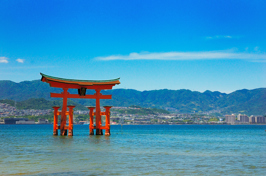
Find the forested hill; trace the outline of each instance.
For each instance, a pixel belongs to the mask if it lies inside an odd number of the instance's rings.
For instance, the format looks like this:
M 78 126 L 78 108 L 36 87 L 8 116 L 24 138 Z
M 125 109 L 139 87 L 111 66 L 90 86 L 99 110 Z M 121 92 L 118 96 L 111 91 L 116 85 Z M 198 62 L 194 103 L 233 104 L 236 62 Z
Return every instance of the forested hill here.
M 158 108 L 166 108 L 169 110 L 175 110 L 181 113 L 191 113 L 195 112 L 198 113 L 211 111 L 215 112 L 219 111 L 223 114 L 238 113 L 244 113 L 250 115 L 252 114 L 257 115 L 262 115 L 266 114 L 266 88 L 257 88 L 259 89 L 247 90 L 245 89 L 236 91 L 229 94 L 222 93 L 217 91 L 214 92 L 206 91 L 202 93 L 183 89 L 181 90 L 165 90 L 140 91 L 129 89 L 117 89 L 105 91 L 102 91 L 103 94 L 113 94 L 113 100 L 102 100 L 102 105 L 125 106 L 138 105 L 143 107 Z M 24 101 L 33 98 L 44 98 L 47 100 L 59 100 L 50 98 L 50 92 L 62 92 L 62 89 L 53 88 L 49 87 L 49 84 L 36 80 L 34 81 L 26 81 L 18 83 L 10 81 L 0 81 L 0 99 L 9 99 L 18 101 Z M 94 100 L 76 99 L 72 100 L 82 105 L 94 105 Z M 87 94 L 93 94 L 95 91 L 87 90 Z M 70 90 L 70 93 L 77 93 L 77 90 Z

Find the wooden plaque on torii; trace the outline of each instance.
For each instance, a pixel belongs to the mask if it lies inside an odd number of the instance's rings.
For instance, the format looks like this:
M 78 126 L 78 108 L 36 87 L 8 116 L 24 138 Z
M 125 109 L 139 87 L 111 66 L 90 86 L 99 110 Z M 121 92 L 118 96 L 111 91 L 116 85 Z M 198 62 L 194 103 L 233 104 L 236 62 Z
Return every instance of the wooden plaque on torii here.
M 89 124 L 90 135 L 94 135 L 94 128 L 96 131 L 96 135 L 103 135 L 102 129 L 106 130 L 105 131 L 105 135 L 110 135 L 110 110 L 111 106 L 104 106 L 106 112 L 101 112 L 100 105 L 100 99 L 112 99 L 112 95 L 103 95 L 99 92 L 102 90 L 110 89 L 117 84 L 120 84 L 119 78 L 111 80 L 84 80 L 66 79 L 62 78 L 54 77 L 40 73 L 42 77 L 41 80 L 42 81 L 50 84 L 51 87 L 60 88 L 64 89 L 62 93 L 51 93 L 51 97 L 56 98 L 63 98 L 63 103 L 61 111 L 59 111 L 59 106 L 53 106 L 54 112 L 54 117 L 53 134 L 58 136 L 58 129 L 60 129 L 60 135 L 67 135 L 67 129 L 69 136 L 73 136 L 73 110 L 75 106 L 67 106 L 67 98 L 75 98 L 96 99 L 96 107 L 88 107 L 89 111 L 90 119 L 90 126 Z M 87 89 L 94 89 L 96 93 L 93 95 L 87 95 L 86 92 Z M 78 94 L 70 94 L 67 89 L 78 89 Z M 105 126 L 102 126 L 101 118 L 102 114 L 106 116 Z M 60 125 L 58 125 L 58 115 L 61 115 L 61 120 Z M 68 127 L 66 123 L 67 121 L 67 116 L 69 116 L 69 122 Z M 96 118 L 95 126 L 93 120 L 94 115 Z

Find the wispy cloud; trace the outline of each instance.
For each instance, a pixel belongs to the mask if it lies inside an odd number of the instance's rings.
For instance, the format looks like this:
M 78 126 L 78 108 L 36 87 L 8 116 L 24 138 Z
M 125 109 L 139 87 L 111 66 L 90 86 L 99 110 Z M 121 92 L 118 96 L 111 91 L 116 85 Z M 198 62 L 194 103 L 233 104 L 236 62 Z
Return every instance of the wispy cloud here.
M 7 70 L 14 69 L 42 69 L 51 68 L 55 68 L 59 66 L 20 66 L 18 67 L 10 67 L 0 68 L 3 69 L 9 69 Z
M 254 49 L 254 51 L 259 51 L 259 47 L 257 45 Z
M 208 36 L 205 38 L 209 40 L 212 39 L 226 39 L 239 38 L 239 37 L 227 35 L 217 35 L 215 36 Z
M 245 52 L 235 52 L 230 50 L 227 50 L 223 51 L 212 51 L 192 52 L 174 52 L 154 53 L 131 53 L 128 55 L 114 55 L 103 57 L 97 57 L 94 59 L 99 60 L 107 61 L 112 60 L 199 60 L 230 59 L 236 59 L 257 60 L 266 60 L 266 54 L 247 53 Z
M 255 60 L 251 60 L 251 62 L 257 62 L 262 63 L 266 63 L 266 58 L 265 60 L 261 60 L 253 59 Z
M 23 59 L 18 58 L 16 61 L 20 63 L 24 63 L 25 60 Z
M 8 63 L 8 58 L 6 57 L 0 57 L 0 63 Z

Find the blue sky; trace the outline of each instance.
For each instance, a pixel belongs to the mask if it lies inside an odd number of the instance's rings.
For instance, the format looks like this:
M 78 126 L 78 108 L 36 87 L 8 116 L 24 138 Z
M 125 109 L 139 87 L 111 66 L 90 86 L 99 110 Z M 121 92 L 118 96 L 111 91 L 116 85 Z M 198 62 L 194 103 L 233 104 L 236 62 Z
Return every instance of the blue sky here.
M 80 79 L 106 79 L 121 78 L 121 85 L 115 87 L 141 90 L 168 89 L 188 89 L 202 92 L 206 90 L 219 91 L 228 93 L 240 89 L 250 89 L 266 87 L 266 1 L 259 0 L 249 1 L 242 0 L 226 1 L 195 1 L 191 0 L 181 1 L 145 1 L 141 0 L 125 1 L 73 1 L 61 0 L 53 1 L 23 0 L 19 1 L 3 0 L 0 3 L 0 80 L 11 80 L 17 82 L 40 79 L 40 72 L 57 77 Z

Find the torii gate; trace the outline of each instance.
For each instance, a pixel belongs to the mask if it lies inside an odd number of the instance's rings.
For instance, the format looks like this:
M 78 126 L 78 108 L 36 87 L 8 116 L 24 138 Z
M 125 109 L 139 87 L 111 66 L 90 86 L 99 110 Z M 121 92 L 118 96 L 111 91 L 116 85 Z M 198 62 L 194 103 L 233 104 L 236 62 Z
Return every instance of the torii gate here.
M 89 111 L 90 119 L 90 123 L 89 127 L 90 131 L 90 135 L 94 135 L 94 129 L 96 129 L 96 135 L 101 135 L 103 134 L 102 130 L 105 129 L 105 135 L 110 135 L 110 110 L 111 106 L 104 106 L 106 112 L 101 112 L 100 107 L 100 99 L 112 99 L 112 95 L 102 95 L 99 91 L 106 89 L 110 89 L 117 84 L 120 84 L 119 78 L 111 80 L 82 80 L 66 79 L 62 78 L 54 77 L 40 73 L 42 77 L 41 81 L 49 83 L 51 87 L 60 88 L 64 89 L 62 93 L 51 93 L 50 96 L 56 98 L 63 98 L 63 104 L 61 112 L 57 109 L 61 108 L 57 106 L 53 107 L 54 111 L 54 118 L 53 135 L 58 135 L 58 129 L 60 129 L 60 135 L 67 135 L 67 129 L 69 136 L 73 136 L 73 108 L 76 106 L 67 106 L 67 97 L 68 98 L 79 98 L 92 99 L 96 99 L 96 111 L 94 112 L 95 107 L 88 107 Z M 86 95 L 86 89 L 93 89 L 97 92 L 93 95 Z M 70 94 L 67 89 L 78 89 L 78 94 Z M 101 119 L 101 115 L 105 115 L 106 119 L 105 126 L 102 126 Z M 61 115 L 61 120 L 60 125 L 58 125 L 58 115 Z M 94 126 L 93 118 L 94 114 L 96 117 L 96 126 Z M 69 126 L 66 125 L 66 120 L 68 114 L 69 118 Z M 70 109 L 67 112 L 67 107 Z

